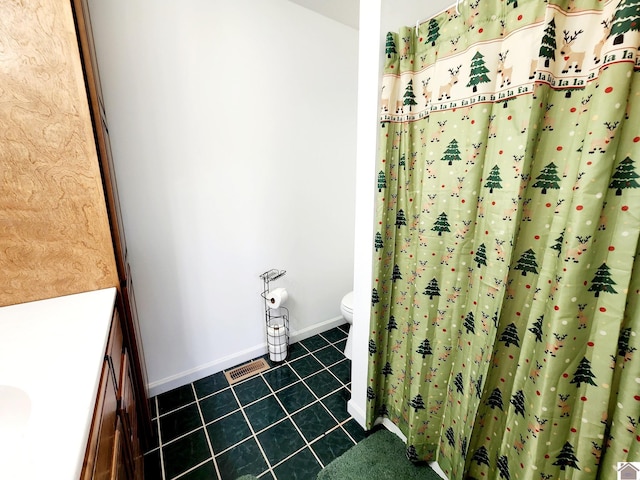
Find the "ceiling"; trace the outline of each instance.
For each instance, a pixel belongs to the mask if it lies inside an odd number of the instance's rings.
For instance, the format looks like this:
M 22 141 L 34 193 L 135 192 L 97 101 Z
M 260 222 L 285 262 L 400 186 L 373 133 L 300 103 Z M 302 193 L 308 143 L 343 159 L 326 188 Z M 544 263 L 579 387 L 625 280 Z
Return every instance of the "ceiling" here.
M 418 19 L 423 20 L 444 10 L 454 4 L 456 0 L 431 0 L 427 2 L 418 2 L 414 0 L 383 0 L 382 16 L 387 16 L 385 24 L 390 23 L 392 28 L 396 28 L 404 24 L 413 24 Z M 359 20 L 359 6 L 360 0 L 289 0 L 294 3 L 358 30 Z
M 330 18 L 358 30 L 359 10 L 359 0 L 290 0 L 290 1 L 317 13 Z

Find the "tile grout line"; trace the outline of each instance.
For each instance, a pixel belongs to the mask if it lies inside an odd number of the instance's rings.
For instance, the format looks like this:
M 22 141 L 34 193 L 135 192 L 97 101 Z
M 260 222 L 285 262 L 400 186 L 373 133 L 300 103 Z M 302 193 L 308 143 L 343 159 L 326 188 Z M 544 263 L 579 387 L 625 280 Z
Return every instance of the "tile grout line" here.
M 195 401 L 191 402 L 185 404 L 166 412 L 162 413 L 162 414 L 158 412 L 157 418 L 159 421 L 160 417 L 163 417 L 172 414 L 189 406 L 193 405 L 196 401 L 194 400 Z M 159 396 L 157 396 L 153 398 L 157 398 Z
M 191 383 L 192 390 L 196 399 L 196 404 L 200 418 L 202 426 L 210 453 L 211 453 L 211 458 L 213 462 L 216 474 L 219 480 L 222 478 L 220 473 L 219 468 L 215 459 L 215 453 L 212 446 L 208 433 L 206 426 L 198 397 L 197 392 L 193 383 Z
M 340 422 L 333 414 L 324 404 L 321 399 L 327 398 L 332 395 L 339 391 L 346 386 L 342 385 L 338 388 L 338 389 L 330 391 L 325 395 L 321 397 L 318 397 L 316 393 L 305 383 L 305 384 L 316 398 L 317 402 L 321 403 L 324 408 L 331 416 L 336 422 L 338 424 L 340 424 Z M 302 381 L 304 384 L 304 379 Z
M 326 370 L 331 375 L 340 383 L 341 387 L 345 387 L 346 389 L 346 385 L 330 370 L 330 367 L 342 362 L 342 360 L 339 361 L 334 363 L 329 366 L 325 366 L 320 359 L 318 359 L 311 351 L 311 354 L 316 361 L 321 365 L 323 366 L 323 369 L 308 376 L 307 378 L 309 378 L 319 373 L 323 370 Z
M 273 474 L 272 468 L 271 464 L 264 451 L 262 446 L 259 441 L 255 432 L 244 410 L 244 407 L 240 401 L 234 389 L 232 388 L 232 392 L 236 401 L 240 407 L 239 409 L 245 421 L 251 432 L 251 438 L 253 438 L 257 445 L 264 459 L 267 466 L 267 471 L 272 474 Z M 235 445 L 237 445 L 247 440 L 245 439 Z M 262 373 L 257 374 L 262 376 Z M 254 376 L 250 378 L 256 378 Z M 265 472 L 261 472 L 261 476 L 262 474 Z
M 200 463 L 188 469 L 174 477 L 170 480 L 178 480 L 181 478 L 183 478 L 188 474 L 194 471 L 200 467 L 204 465 L 212 459 L 206 459 Z M 218 480 L 222 480 L 220 476 L 217 476 Z M 217 475 L 217 470 L 216 473 Z
M 165 465 L 163 450 L 163 447 L 161 431 L 159 416 L 159 410 L 158 399 L 156 395 L 155 399 L 156 406 L 156 412 L 158 413 L 158 417 L 156 419 L 157 423 L 158 439 L 158 446 L 160 453 L 161 472 L 163 480 L 166 480 Z
M 231 385 L 228 386 L 220 389 L 210 393 L 200 398 L 197 395 L 197 391 L 196 394 L 196 398 L 198 402 L 202 400 L 204 400 L 220 393 L 222 393 L 227 390 L 231 389 Z
M 292 416 L 287 410 L 282 403 L 269 383 L 265 379 L 265 382 L 285 414 L 285 418 L 281 420 L 287 419 L 291 422 L 298 433 L 304 442 L 304 446 L 279 462 L 274 467 L 284 463 L 286 461 L 298 453 L 306 448 L 308 448 L 321 467 L 321 469 L 325 467 L 314 451 L 302 432 L 299 428 Z M 289 366 L 290 369 L 308 389 L 309 388 L 304 382 L 303 378 L 298 373 L 295 369 Z M 297 411 L 296 413 L 303 410 L 309 406 L 307 406 Z M 316 394 L 310 389 L 309 389 L 314 396 Z
M 314 356 L 312 351 L 311 354 L 324 368 L 326 370 L 337 379 L 340 384 L 339 388 L 326 394 L 326 395 L 322 397 L 318 397 L 316 393 L 309 387 L 303 378 L 301 378 L 302 383 L 308 388 L 322 406 L 337 423 L 337 427 L 342 429 L 347 436 L 354 444 L 358 444 L 357 443 L 342 426 L 340 420 L 339 422 L 336 416 L 326 407 L 322 401 L 322 398 L 327 398 L 332 395 L 346 387 L 341 380 L 330 371 L 328 366 L 326 367 Z M 318 373 L 320 373 L 321 370 L 311 375 L 305 378 L 309 378 Z M 333 428 L 326 432 L 325 431 L 325 435 L 332 431 L 336 429 Z M 343 422 L 345 423 L 352 417 L 351 416 Z M 315 453 L 311 447 L 311 451 L 315 454 Z M 336 364 L 341 362 L 342 360 L 336 363 Z M 317 439 L 313 442 L 317 441 Z
M 340 423 L 340 427 L 349 438 L 356 446 L 358 443 L 353 437 L 346 429 L 344 426 L 347 423 L 352 419 L 351 415 L 349 418 Z
M 346 340 L 347 339 L 341 339 L 333 342 L 322 334 L 323 333 L 318 334 L 324 339 L 331 345 L 335 347 L 337 349 L 342 353 L 344 353 L 343 350 L 339 349 L 336 345 L 336 344 Z
M 339 428 L 344 432 L 351 441 L 355 444 L 357 443 L 342 426 L 341 423 L 346 423 L 352 416 L 342 422 L 338 421 L 337 417 L 326 407 L 322 401 L 323 398 L 326 398 L 347 387 L 329 368 L 343 361 L 342 359 L 329 366 L 325 366 L 313 353 L 313 351 L 309 351 L 311 356 L 324 368 L 311 374 L 304 378 L 293 368 L 291 369 L 298 377 L 303 385 L 309 390 L 316 399 L 314 402 L 296 411 L 296 414 L 304 410 L 316 402 L 321 404 L 324 409 L 336 423 L 336 425 L 327 431 L 321 436 L 315 439 L 311 442 L 307 442 L 307 445 L 316 459 L 319 461 L 320 465 L 324 468 L 324 464 L 317 456 L 311 445 L 311 444 L 315 443 L 322 437 L 330 433 Z M 339 382 L 340 386 L 338 389 L 330 391 L 326 395 L 319 397 L 314 390 L 309 387 L 305 380 L 321 372 L 322 370 L 326 370 Z M 293 419 L 291 420 L 297 430 L 297 425 Z M 306 438 L 302 435 L 302 436 L 306 443 Z M 319 349 L 325 348 L 324 346 Z

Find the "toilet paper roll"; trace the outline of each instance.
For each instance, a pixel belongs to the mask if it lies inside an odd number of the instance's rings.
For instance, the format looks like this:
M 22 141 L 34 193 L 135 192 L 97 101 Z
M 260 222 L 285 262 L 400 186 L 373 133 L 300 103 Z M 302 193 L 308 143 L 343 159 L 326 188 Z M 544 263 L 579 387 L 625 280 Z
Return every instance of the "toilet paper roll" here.
M 287 355 L 286 349 L 284 352 L 280 353 L 270 353 L 269 357 L 272 362 L 281 362 L 285 360 Z
M 286 329 L 283 325 L 277 324 L 272 326 L 267 327 L 268 341 L 269 339 L 270 344 L 279 344 L 286 343 Z
M 285 303 L 288 298 L 288 291 L 284 288 L 280 287 L 273 290 L 268 293 L 266 297 L 268 306 L 273 309 L 278 308 Z
M 271 361 L 278 362 L 283 361 L 287 355 L 287 330 L 284 325 L 275 325 L 267 327 L 267 341 L 269 354 Z

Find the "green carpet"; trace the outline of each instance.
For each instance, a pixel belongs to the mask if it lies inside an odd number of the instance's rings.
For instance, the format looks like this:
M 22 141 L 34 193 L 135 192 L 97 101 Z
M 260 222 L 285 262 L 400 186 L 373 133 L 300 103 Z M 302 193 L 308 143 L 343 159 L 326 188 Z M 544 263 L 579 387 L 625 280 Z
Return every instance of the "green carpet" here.
M 334 460 L 318 473 L 317 480 L 387 480 L 391 479 L 406 480 L 442 480 L 427 464 L 418 466 L 410 462 L 405 455 L 406 448 L 402 441 L 394 434 L 382 428 L 365 439 Z M 245 475 L 236 480 L 251 480 L 257 478 L 250 475 Z
M 387 480 L 391 479 L 414 480 L 442 480 L 428 465 L 415 466 L 405 456 L 405 445 L 396 435 L 386 430 L 380 430 L 366 438 L 329 464 L 318 475 L 316 480 Z

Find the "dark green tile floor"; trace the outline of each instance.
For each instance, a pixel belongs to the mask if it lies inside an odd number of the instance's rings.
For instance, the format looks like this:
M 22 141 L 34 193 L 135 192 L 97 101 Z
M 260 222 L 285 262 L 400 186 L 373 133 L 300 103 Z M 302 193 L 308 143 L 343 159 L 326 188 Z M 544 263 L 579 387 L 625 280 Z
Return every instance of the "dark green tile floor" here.
M 350 397 L 350 361 L 342 355 L 349 327 L 345 324 L 292 345 L 287 361 L 277 364 L 270 363 L 271 369 L 230 387 L 222 372 L 210 376 L 150 399 L 154 429 L 157 434 L 154 448 L 145 454 L 145 480 L 207 480 L 211 479 L 232 480 L 249 473 L 264 479 L 291 480 L 311 480 L 326 465 L 365 437 L 364 431 L 348 414 L 346 404 Z

